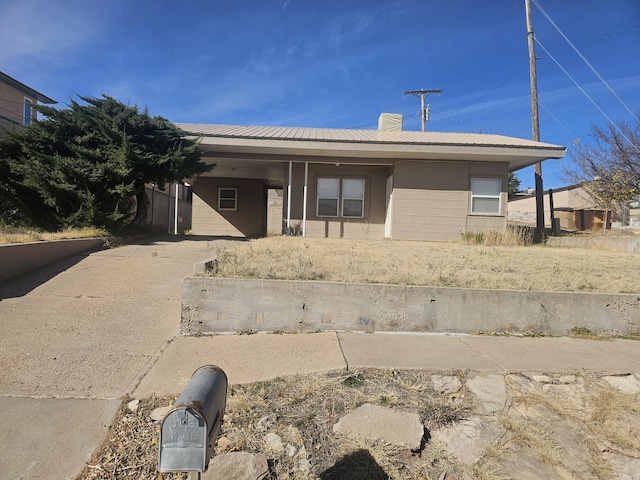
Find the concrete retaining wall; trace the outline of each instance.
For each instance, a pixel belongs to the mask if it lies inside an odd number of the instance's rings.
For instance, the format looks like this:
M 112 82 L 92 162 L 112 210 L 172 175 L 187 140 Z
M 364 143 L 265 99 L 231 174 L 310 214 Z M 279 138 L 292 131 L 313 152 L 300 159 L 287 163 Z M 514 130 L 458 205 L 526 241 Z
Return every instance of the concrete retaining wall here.
M 549 237 L 546 242 L 548 246 L 563 247 L 590 248 L 603 249 L 633 253 L 640 253 L 640 237 L 628 237 Z
M 360 284 L 243 279 L 228 279 L 209 277 L 192 277 L 183 279 L 181 329 L 183 333 L 206 333 L 245 330 L 271 331 L 316 330 L 451 332 L 461 333 L 490 332 L 538 333 L 563 335 L 574 327 L 585 327 L 600 334 L 640 334 L 640 295 L 621 294 L 565 293 Z
M 104 244 L 104 239 L 100 238 L 92 238 L 88 239 L 75 239 L 16 244 L 0 245 L 0 281 L 6 280 L 27 272 L 89 249 L 99 247 Z

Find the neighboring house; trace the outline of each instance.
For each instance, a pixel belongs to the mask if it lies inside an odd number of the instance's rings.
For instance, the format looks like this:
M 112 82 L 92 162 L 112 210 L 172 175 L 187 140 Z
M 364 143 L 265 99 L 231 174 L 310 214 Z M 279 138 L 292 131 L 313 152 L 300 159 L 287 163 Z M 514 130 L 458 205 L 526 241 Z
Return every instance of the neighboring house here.
M 545 226 L 551 227 L 551 197 L 553 200 L 554 218 L 560 219 L 560 228 L 570 230 L 587 230 L 601 227 L 605 210 L 598 199 L 580 184 L 575 184 L 545 191 L 543 194 Z M 535 191 L 531 191 L 519 193 L 514 197 L 509 199 L 508 206 L 508 219 L 528 223 L 536 223 L 536 206 Z M 634 226 L 639 222 L 632 204 L 627 212 L 626 219 L 624 213 L 620 218 L 624 223 Z M 610 225 L 611 217 L 615 219 L 620 212 L 608 212 L 608 229 Z
M 555 217 L 561 218 L 561 226 L 564 228 L 575 229 L 575 225 L 571 226 L 568 217 L 565 221 L 566 216 L 558 212 L 573 212 L 574 210 L 591 209 L 597 208 L 599 202 L 592 195 L 579 184 L 577 184 L 551 190 L 554 204 Z M 532 223 L 536 223 L 536 202 L 535 191 L 531 189 L 529 191 L 520 193 L 508 200 L 508 219 L 512 220 Z M 544 214 L 545 226 L 551 227 L 551 217 L 549 189 L 543 192 Z
M 8 132 L 13 132 L 22 126 L 31 124 L 36 118 L 36 112 L 33 107 L 39 103 L 50 104 L 54 104 L 58 102 L 42 94 L 4 73 L 0 71 L 0 137 L 5 135 Z
M 259 237 L 267 234 L 270 188 L 282 193 L 282 232 L 314 237 L 428 240 L 448 240 L 458 238 L 462 232 L 504 228 L 507 223 L 507 173 L 550 158 L 563 158 L 565 147 L 498 135 L 378 130 L 346 130 L 309 128 L 179 124 L 180 128 L 202 138 L 203 160 L 216 166 L 213 170 L 190 181 L 193 185 L 192 234 Z M 379 125 L 396 123 L 384 121 L 388 114 L 382 114 Z

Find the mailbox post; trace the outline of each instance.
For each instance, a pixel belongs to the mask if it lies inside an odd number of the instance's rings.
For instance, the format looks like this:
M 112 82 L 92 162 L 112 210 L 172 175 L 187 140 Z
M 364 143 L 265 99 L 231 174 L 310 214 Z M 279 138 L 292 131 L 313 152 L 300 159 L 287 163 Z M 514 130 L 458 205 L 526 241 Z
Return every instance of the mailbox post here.
M 158 464 L 158 472 L 197 472 L 197 478 L 208 468 L 209 459 L 217 438 L 223 419 L 226 406 L 227 378 L 223 370 L 216 366 L 206 365 L 196 370 L 188 384 L 164 418 L 161 425 Z

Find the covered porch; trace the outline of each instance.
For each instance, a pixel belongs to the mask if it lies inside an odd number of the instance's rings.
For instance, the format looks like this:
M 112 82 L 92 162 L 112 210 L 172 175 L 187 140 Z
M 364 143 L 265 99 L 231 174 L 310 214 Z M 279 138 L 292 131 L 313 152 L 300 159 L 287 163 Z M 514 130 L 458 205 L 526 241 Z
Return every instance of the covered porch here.
M 564 147 L 493 135 L 366 130 L 350 130 L 181 124 L 180 128 L 200 137 L 204 161 L 216 167 L 210 172 L 193 180 L 193 234 L 260 237 L 268 233 L 269 192 L 277 192 L 282 201 L 282 226 L 279 233 L 316 237 L 429 239 L 436 240 L 456 238 L 461 231 L 501 227 L 506 223 L 507 176 L 509 172 L 548 158 L 562 158 Z

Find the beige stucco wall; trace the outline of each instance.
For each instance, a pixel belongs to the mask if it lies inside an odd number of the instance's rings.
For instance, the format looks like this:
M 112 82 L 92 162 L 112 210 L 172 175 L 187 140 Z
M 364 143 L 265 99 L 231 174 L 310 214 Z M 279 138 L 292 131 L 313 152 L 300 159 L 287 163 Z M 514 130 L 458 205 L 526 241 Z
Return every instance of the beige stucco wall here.
M 385 206 L 386 200 L 385 193 L 386 179 L 390 172 L 390 168 L 386 166 L 363 166 L 324 164 L 310 164 L 308 177 L 306 236 L 320 238 L 359 238 L 380 239 L 384 238 Z M 316 216 L 316 195 L 317 181 L 318 177 L 348 178 L 365 178 L 364 218 L 320 218 Z M 303 193 L 304 181 L 304 164 L 294 164 L 292 172 L 291 223 L 297 234 L 302 230 Z M 287 193 L 285 188 L 283 201 L 284 205 L 283 217 L 286 222 L 287 214 Z M 288 172 L 286 172 L 285 185 L 288 185 Z
M 196 235 L 209 235 L 259 237 L 266 235 L 267 191 L 263 180 L 214 178 L 200 177 L 193 183 L 192 233 Z M 237 211 L 218 211 L 218 190 L 220 188 L 237 188 Z
M 401 161 L 396 164 L 393 181 L 393 205 L 391 235 L 393 239 L 429 240 L 442 241 L 457 239 L 463 231 L 481 231 L 489 229 L 502 229 L 506 224 L 505 209 L 507 181 L 507 165 L 496 163 L 481 164 L 462 162 L 433 162 Z M 497 177 L 502 179 L 502 214 L 497 216 L 491 215 L 469 215 L 470 192 L 470 181 L 472 177 Z
M 23 124 L 24 106 L 24 99 L 27 98 L 31 100 L 34 106 L 36 105 L 36 99 L 0 81 L 0 115 L 10 120 L 19 124 Z M 32 119 L 36 119 L 36 112 L 32 108 Z
M 268 189 L 267 232 L 269 234 L 279 235 L 283 233 L 283 193 L 282 189 Z
M 385 221 L 387 213 L 387 179 L 392 175 L 393 200 L 391 207 L 390 238 L 397 239 L 444 241 L 456 239 L 465 231 L 499 230 L 506 227 L 507 163 L 433 162 L 402 160 L 391 166 L 367 166 L 338 164 L 309 164 L 307 189 L 306 236 L 319 238 L 385 239 Z M 192 230 L 194 234 L 243 236 L 254 237 L 267 235 L 267 192 L 261 180 L 221 179 L 202 177 L 194 183 Z M 364 218 L 316 217 L 317 179 L 322 178 L 365 178 Z M 471 178 L 500 178 L 502 182 L 501 215 L 473 215 L 469 213 Z M 291 225 L 294 234 L 302 234 L 305 168 L 303 162 L 292 164 Z M 219 187 L 238 188 L 238 212 L 217 211 L 217 196 Z M 288 170 L 286 168 L 282 201 L 282 219 L 286 224 L 288 204 Z

